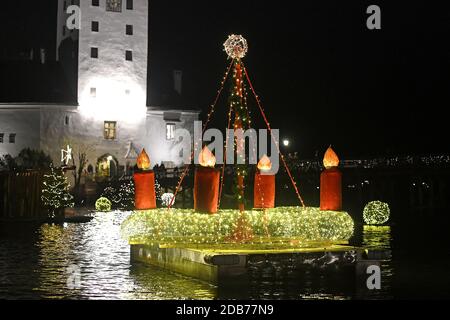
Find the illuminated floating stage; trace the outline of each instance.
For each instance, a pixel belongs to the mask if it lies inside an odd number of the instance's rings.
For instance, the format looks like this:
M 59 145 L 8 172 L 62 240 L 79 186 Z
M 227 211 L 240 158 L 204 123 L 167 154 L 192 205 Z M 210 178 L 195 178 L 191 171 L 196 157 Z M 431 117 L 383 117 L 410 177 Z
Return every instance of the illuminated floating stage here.
M 247 276 L 249 267 L 266 260 L 281 260 L 300 265 L 305 264 L 320 266 L 336 264 L 343 265 L 354 265 L 363 255 L 362 249 L 347 245 L 348 241 L 353 234 L 354 224 L 348 213 L 341 211 L 322 211 L 318 208 L 285 207 L 263 210 L 247 210 L 242 213 L 237 210 L 219 210 L 218 214 L 202 214 L 190 209 L 159 209 L 134 212 L 122 225 L 122 235 L 131 245 L 131 262 L 140 262 L 149 264 L 215 284 L 227 283 Z M 243 233 L 246 237 L 240 237 Z

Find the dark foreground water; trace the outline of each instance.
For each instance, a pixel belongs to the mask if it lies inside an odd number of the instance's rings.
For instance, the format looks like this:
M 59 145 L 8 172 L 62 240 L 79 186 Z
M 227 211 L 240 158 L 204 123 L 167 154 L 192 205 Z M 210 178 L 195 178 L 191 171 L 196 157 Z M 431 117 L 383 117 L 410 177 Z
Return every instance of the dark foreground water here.
M 381 230 L 364 230 L 359 226 L 352 242 L 391 250 L 391 257 L 381 262 L 382 274 L 382 289 L 373 291 L 365 290 L 364 285 L 355 281 L 355 270 L 329 268 L 302 272 L 291 272 L 269 261 L 264 262 L 252 275 L 249 285 L 231 286 L 218 288 L 209 284 L 145 265 L 130 265 L 129 245 L 120 238 L 120 225 L 129 213 L 116 212 L 112 213 L 96 213 L 91 223 L 58 225 L 0 224 L 0 299 L 201 299 L 229 298 L 246 299 L 382 299 L 405 298 L 450 298 L 450 223 L 446 217 L 421 216 Z

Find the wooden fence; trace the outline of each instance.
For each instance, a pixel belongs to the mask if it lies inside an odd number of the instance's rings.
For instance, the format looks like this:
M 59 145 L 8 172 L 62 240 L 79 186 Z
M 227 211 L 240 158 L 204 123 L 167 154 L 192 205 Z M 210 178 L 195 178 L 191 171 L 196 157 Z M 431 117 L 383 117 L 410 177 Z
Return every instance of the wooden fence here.
M 0 220 L 40 220 L 46 218 L 46 210 L 43 209 L 41 198 L 41 194 L 44 172 L 38 171 L 27 171 L 25 172 L 0 172 Z

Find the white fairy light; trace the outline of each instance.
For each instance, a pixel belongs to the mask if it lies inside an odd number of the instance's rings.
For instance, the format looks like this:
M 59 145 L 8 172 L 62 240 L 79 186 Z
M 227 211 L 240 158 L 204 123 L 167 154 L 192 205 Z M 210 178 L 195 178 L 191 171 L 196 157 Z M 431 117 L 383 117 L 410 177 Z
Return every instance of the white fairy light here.
M 244 58 L 248 50 L 248 45 L 246 39 L 241 35 L 235 35 L 233 34 L 228 37 L 224 44 L 224 50 L 230 58 L 235 59 L 240 59 Z

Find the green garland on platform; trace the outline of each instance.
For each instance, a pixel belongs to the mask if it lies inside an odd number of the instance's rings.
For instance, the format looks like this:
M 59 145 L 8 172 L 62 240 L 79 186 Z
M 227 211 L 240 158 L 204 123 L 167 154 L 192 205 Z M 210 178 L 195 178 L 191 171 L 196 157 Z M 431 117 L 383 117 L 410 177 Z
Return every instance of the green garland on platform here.
M 145 211 L 136 211 L 126 219 L 122 225 L 122 236 L 131 243 L 136 244 L 162 243 L 177 244 L 217 244 L 234 242 L 229 240 L 238 226 L 241 213 L 237 210 L 220 210 L 218 214 L 200 214 L 191 209 L 156 209 Z M 318 208 L 280 207 L 265 211 L 247 210 L 243 213 L 253 237 L 248 243 L 285 243 L 290 246 L 301 243 L 312 242 L 346 242 L 353 235 L 354 225 L 352 218 L 346 212 L 330 211 L 322 211 Z

